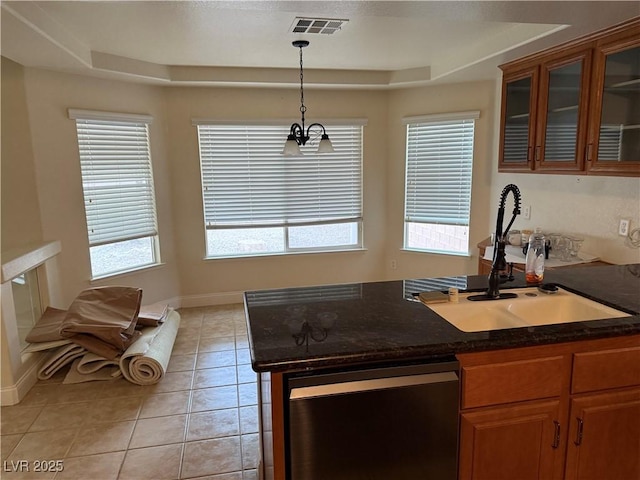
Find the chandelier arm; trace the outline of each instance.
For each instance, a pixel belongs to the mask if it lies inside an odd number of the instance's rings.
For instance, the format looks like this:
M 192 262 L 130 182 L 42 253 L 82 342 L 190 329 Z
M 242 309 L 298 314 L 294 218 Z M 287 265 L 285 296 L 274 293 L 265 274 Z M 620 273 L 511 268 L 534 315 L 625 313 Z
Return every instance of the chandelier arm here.
M 296 142 L 300 145 L 305 145 L 309 139 L 309 135 L 305 135 L 304 127 L 304 123 L 302 126 L 297 123 L 291 124 L 290 134 Z
M 290 128 L 290 134 L 296 136 L 296 137 L 304 135 L 304 131 L 302 126 L 301 125 L 297 123 L 293 123 Z
M 324 126 L 321 124 L 316 122 L 312 124 L 307 127 L 306 136 L 309 137 L 310 137 L 310 132 L 312 127 L 317 126 L 321 128 L 322 130 L 322 134 L 325 135 L 326 135 L 326 131 Z

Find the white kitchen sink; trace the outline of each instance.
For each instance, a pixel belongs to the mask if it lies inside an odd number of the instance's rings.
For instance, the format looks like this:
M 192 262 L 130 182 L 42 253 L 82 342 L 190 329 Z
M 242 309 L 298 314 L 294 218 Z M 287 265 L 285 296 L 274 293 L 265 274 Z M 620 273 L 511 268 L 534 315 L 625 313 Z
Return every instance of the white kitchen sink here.
M 544 294 L 534 287 L 514 289 L 502 289 L 503 293 L 515 293 L 517 298 L 482 301 L 467 300 L 471 296 L 478 295 L 478 293 L 470 293 L 460 294 L 458 303 L 444 303 L 427 305 L 429 308 L 460 330 L 467 332 L 472 332 L 525 327 L 631 316 L 628 313 L 615 309 L 559 288 L 555 294 Z

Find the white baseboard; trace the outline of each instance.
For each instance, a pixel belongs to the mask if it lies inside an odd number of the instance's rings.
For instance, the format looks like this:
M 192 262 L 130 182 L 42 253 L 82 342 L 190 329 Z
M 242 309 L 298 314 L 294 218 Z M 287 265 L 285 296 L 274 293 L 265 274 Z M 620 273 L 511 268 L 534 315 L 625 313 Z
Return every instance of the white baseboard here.
M 184 308 L 232 304 L 239 304 L 243 302 L 243 292 L 227 292 L 223 293 L 216 293 L 197 295 L 192 295 L 179 297 L 179 307 L 175 308 Z
M 22 400 L 37 381 L 37 373 L 42 361 L 38 361 L 33 363 L 29 369 L 22 375 L 15 384 L 10 386 L 1 388 L 0 391 L 0 406 L 6 406 L 18 404 Z

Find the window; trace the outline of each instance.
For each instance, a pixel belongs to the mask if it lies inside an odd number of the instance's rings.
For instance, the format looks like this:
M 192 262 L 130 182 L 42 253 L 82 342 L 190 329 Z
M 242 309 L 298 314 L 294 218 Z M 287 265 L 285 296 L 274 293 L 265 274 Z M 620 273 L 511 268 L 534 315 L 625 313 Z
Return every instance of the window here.
M 464 112 L 460 113 L 404 118 L 407 128 L 405 213 L 405 224 L 404 249 L 441 253 L 464 255 L 468 254 L 469 221 L 473 156 L 474 120 L 479 118 L 479 112 Z
M 69 115 L 76 123 L 92 272 L 92 278 L 102 277 L 155 264 L 159 261 L 155 201 L 148 135 L 148 125 L 151 121 L 151 116 L 116 114 L 70 110 Z
M 198 128 L 206 235 L 207 257 L 228 257 L 361 248 L 362 196 L 362 133 L 364 122 L 348 125 L 326 125 L 336 153 L 315 155 L 318 139 L 301 148 L 303 155 L 296 157 L 284 157 L 281 152 L 290 127 L 285 125 L 222 125 L 193 120 Z

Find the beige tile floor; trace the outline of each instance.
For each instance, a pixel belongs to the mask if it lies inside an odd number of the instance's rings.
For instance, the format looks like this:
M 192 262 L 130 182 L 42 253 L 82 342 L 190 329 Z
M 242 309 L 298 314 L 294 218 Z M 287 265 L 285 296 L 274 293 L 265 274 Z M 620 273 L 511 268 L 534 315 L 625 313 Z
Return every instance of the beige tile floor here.
M 19 405 L 1 408 L 1 431 L 2 479 L 57 479 L 93 480 L 196 479 L 223 480 L 256 480 L 259 448 L 256 374 L 251 369 L 244 313 L 241 304 L 200 308 L 180 309 L 181 323 L 165 378 L 155 386 L 145 387 L 132 384 L 123 379 L 107 382 L 93 382 L 71 385 L 62 385 L 66 371 L 49 380 L 38 382 Z M 61 460 L 63 470 L 58 472 L 34 472 L 37 462 Z

